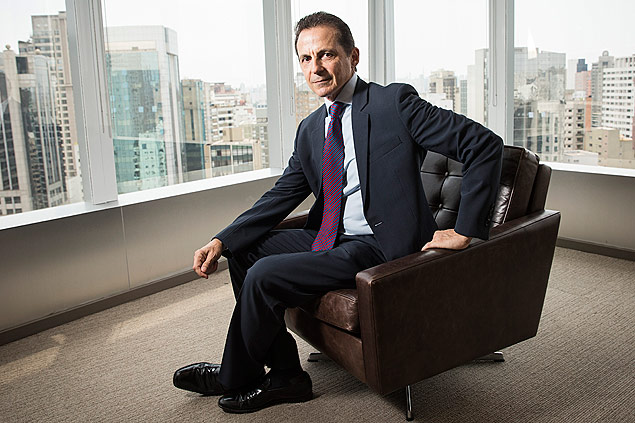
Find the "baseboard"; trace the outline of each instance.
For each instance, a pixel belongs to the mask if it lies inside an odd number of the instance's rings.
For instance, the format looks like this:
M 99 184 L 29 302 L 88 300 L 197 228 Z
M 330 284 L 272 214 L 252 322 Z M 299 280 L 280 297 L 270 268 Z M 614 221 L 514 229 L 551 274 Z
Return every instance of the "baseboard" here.
M 556 245 L 560 247 L 572 249 L 602 255 L 626 260 L 635 261 L 635 251 L 627 249 L 599 244 L 591 242 L 559 237 L 557 240 Z
M 93 301 L 61 312 L 55 313 L 40 319 L 0 332 L 0 346 L 14 341 L 95 313 L 153 294 L 194 280 L 199 277 L 192 270 L 188 270 L 163 278 L 159 279 L 127 291 Z M 227 260 L 220 260 L 218 270 L 223 270 L 227 269 Z

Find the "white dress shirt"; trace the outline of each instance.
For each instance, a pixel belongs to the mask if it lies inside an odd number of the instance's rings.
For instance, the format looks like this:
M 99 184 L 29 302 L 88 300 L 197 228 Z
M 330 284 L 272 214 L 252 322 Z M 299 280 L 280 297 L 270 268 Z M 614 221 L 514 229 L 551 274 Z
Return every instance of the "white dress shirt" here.
M 341 118 L 342 122 L 342 132 L 344 144 L 344 168 L 346 179 L 343 189 L 343 199 L 344 203 L 343 220 L 343 226 L 344 234 L 351 235 L 368 235 L 373 233 L 363 213 L 363 204 L 361 194 L 359 177 L 354 145 L 351 111 L 352 107 L 352 101 L 358 77 L 355 73 L 347 83 L 346 83 L 335 100 L 347 105 Z M 327 113 L 325 120 L 325 134 L 327 134 L 330 118 Z M 325 104 L 328 111 L 333 102 L 325 98 Z

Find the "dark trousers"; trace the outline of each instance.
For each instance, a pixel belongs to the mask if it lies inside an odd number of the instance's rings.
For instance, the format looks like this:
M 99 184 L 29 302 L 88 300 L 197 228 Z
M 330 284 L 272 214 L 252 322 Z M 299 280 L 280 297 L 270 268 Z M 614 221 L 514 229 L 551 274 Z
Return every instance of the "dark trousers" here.
M 386 261 L 373 235 L 356 236 L 340 235 L 334 249 L 320 252 L 312 252 L 311 247 L 317 232 L 313 230 L 291 229 L 271 231 L 252 246 L 241 251 L 233 252 L 228 261 L 230 274 L 236 301 L 227 336 L 219 379 L 225 387 L 235 389 L 255 381 L 263 372 L 264 366 L 277 370 L 290 370 L 301 369 L 296 343 L 285 326 L 284 313 L 287 308 L 300 306 L 318 298 L 329 291 L 355 287 L 355 273 Z

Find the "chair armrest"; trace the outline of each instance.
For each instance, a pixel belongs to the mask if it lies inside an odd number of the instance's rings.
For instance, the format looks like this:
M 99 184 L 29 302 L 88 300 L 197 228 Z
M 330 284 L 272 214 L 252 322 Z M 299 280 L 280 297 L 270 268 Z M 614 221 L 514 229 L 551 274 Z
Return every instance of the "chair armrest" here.
M 299 229 L 303 228 L 307 220 L 309 211 L 308 210 L 295 213 L 290 215 L 286 218 L 279 224 L 274 229 Z
M 436 249 L 409 255 L 358 273 L 356 279 L 361 332 L 367 383 L 380 393 L 386 393 L 436 374 L 483 355 L 534 336 L 538 326 L 553 256 L 560 218 L 560 212 L 543 210 L 508 222 L 492 229 L 489 241 L 476 240 L 465 250 L 457 251 Z

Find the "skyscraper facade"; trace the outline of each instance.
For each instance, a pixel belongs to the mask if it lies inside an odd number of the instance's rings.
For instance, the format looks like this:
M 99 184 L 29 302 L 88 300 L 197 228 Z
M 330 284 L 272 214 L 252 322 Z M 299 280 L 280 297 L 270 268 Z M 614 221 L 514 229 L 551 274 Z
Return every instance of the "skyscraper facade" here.
M 445 94 L 445 98 L 451 102 L 451 110 L 459 111 L 457 106 L 459 102 L 457 98 L 458 94 L 458 90 L 457 79 L 453 71 L 450 71 L 441 69 L 431 73 L 429 81 L 429 94 Z
M 635 144 L 632 139 L 620 135 L 620 130 L 615 128 L 601 127 L 593 128 L 586 132 L 584 142 L 584 150 L 596 153 L 599 155 L 598 165 L 628 168 L 635 168 Z
M 183 97 L 184 125 L 185 139 L 183 153 L 183 178 L 185 182 L 201 179 L 205 178 L 205 162 L 204 153 L 206 141 L 205 120 L 205 99 L 204 84 L 201 80 L 185 79 L 181 81 Z
M 542 160 L 551 161 L 557 161 L 562 150 L 562 139 L 564 115 L 564 105 L 566 81 L 566 55 L 562 53 L 543 51 L 521 47 L 515 49 L 514 108 L 514 119 L 513 144 L 524 147 L 538 154 Z
M 204 83 L 205 107 L 205 123 L 206 137 L 209 142 L 215 142 L 223 140 L 223 135 L 226 130 L 238 126 L 240 122 L 239 114 L 239 109 L 245 102 L 240 92 L 225 83 L 208 83 Z
M 615 58 L 614 67 L 603 68 L 602 101 L 602 126 L 619 129 L 621 136 L 633 139 L 633 127 L 635 123 L 635 54 L 628 57 Z
M 600 57 L 599 57 L 597 62 L 592 63 L 591 78 L 591 89 L 593 102 L 592 107 L 592 127 L 598 127 L 602 126 L 602 105 L 603 87 L 604 69 L 614 67 L 614 57 L 609 55 L 609 51 L 604 51 Z
M 161 26 L 106 27 L 106 57 L 109 82 L 113 135 L 118 191 L 123 193 L 171 185 L 183 182 L 183 155 L 184 147 L 183 108 L 178 63 L 178 53 L 176 31 Z
M 587 120 L 587 113 L 590 113 L 590 107 L 588 111 L 586 106 L 587 100 L 586 98 L 568 100 L 565 105 L 564 112 L 563 150 L 567 151 L 574 150 L 582 150 L 584 147 L 584 141 L 585 131 L 589 129 L 584 125 Z
M 81 186 L 81 183 L 76 184 L 71 181 L 80 174 L 79 157 L 72 79 L 71 75 L 67 28 L 66 12 L 63 11 L 56 15 L 37 15 L 31 17 L 33 34 L 31 42 L 34 49 L 40 54 L 53 59 L 53 72 L 56 77 L 55 94 L 57 121 L 61 128 L 62 153 L 68 186 Z M 77 196 L 78 192 L 73 194 Z
M 55 94 L 56 75 L 51 71 L 51 58 L 29 53 L 16 55 L 14 51 L 7 49 L 0 54 L 0 208 L 0 214 L 13 214 L 65 204 L 67 197 L 62 152 L 61 130 L 56 121 Z

